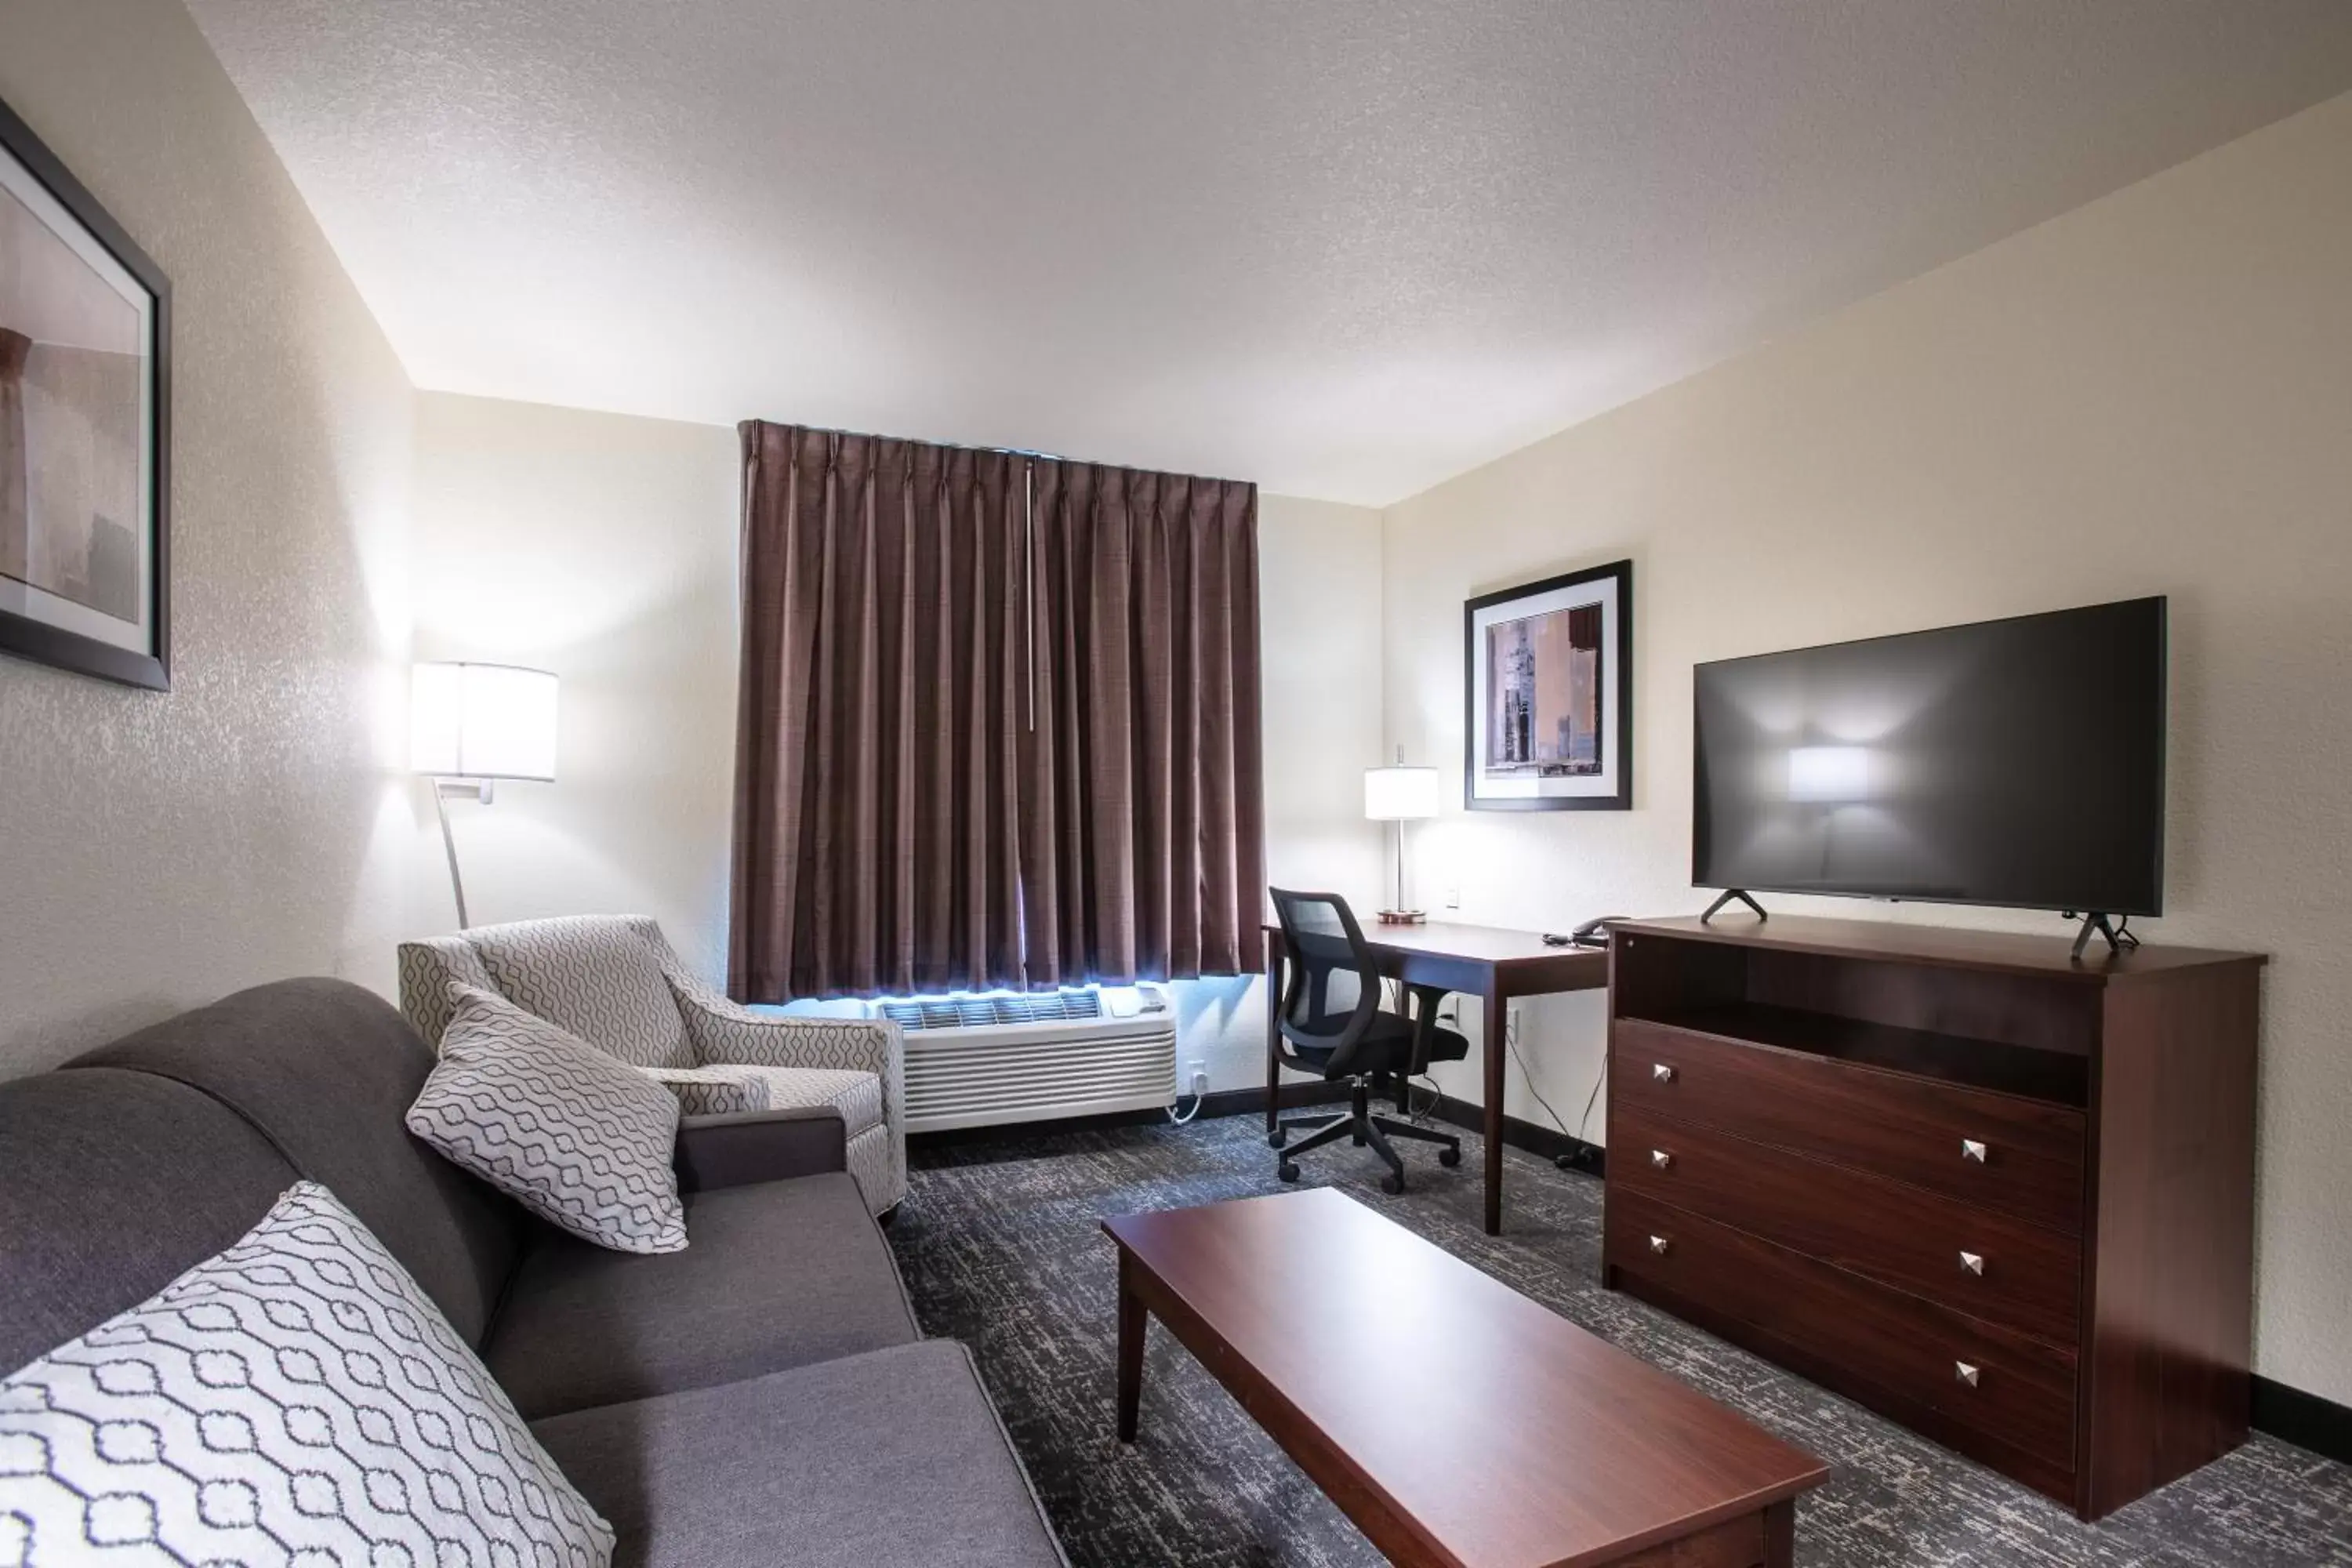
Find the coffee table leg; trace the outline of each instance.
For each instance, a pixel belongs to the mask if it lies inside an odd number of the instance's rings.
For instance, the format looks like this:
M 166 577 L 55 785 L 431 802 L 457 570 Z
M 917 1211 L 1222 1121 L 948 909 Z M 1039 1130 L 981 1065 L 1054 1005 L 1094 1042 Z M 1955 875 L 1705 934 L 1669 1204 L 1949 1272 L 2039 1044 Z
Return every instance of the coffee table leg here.
M 1118 1317 L 1117 1430 L 1118 1441 L 1131 1444 L 1137 1436 L 1146 1333 L 1147 1316 L 1144 1302 L 1133 1288 L 1134 1263 L 1123 1249 L 1119 1256 L 1119 1286 Z
M 1769 1506 L 1764 1511 L 1765 1559 L 1764 1568 L 1792 1568 L 1794 1561 L 1794 1500 L 1788 1500 Z

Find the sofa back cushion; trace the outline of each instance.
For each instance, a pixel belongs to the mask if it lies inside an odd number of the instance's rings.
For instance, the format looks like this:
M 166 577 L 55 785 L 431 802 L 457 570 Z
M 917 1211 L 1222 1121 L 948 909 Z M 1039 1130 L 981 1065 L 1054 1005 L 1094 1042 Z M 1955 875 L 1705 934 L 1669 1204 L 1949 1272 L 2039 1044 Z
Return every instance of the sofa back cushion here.
M 478 1346 L 519 1254 L 527 1220 L 511 1203 L 439 1157 L 405 1131 L 404 1117 L 434 1066 L 434 1057 L 398 1013 L 375 994 L 342 981 L 303 978 L 262 985 L 164 1022 L 76 1059 L 75 1068 L 103 1066 L 148 1072 L 200 1089 L 248 1121 L 301 1177 L 324 1184 L 377 1237 L 425 1289 L 467 1344 Z
M 117 1069 L 77 1068 L 0 1082 L 0 1147 L 7 1163 L 0 1177 L 0 1375 L 15 1371 L 148 1298 L 187 1269 L 234 1243 L 260 1219 L 298 1176 L 290 1164 L 237 1114 L 196 1090 L 166 1079 Z
M 648 936 L 631 921 L 615 917 L 566 917 L 475 928 L 463 934 L 478 953 L 498 991 L 513 1003 L 622 1061 L 643 1068 L 689 1068 L 698 1065 L 688 1036 L 687 1026 Z

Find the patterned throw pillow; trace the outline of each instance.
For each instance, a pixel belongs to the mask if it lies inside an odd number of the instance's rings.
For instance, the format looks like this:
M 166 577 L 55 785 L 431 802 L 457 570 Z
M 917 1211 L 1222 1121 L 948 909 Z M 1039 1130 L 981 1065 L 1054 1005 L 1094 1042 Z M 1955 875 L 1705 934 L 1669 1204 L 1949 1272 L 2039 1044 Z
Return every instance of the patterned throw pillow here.
M 681 1250 L 688 1242 L 672 1162 L 680 1110 L 670 1089 L 490 992 L 460 986 L 441 1046 L 441 1058 L 404 1119 L 408 1129 L 456 1164 L 481 1177 L 551 1223 L 587 1241 L 623 1252 L 656 1253 Z
M 100 1562 L 585 1568 L 609 1563 L 614 1534 L 555 1467 L 474 1354 L 388 1251 L 323 1187 L 307 1182 L 291 1188 L 249 1234 L 141 1303 L 0 1383 L 0 1563 L 14 1568 Z

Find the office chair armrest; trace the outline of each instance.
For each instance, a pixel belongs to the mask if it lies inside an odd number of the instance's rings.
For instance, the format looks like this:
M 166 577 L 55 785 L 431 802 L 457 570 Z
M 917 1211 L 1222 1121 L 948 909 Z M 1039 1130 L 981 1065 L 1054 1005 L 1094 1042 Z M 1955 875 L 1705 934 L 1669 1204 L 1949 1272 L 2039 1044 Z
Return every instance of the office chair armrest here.
M 1417 984 L 1407 986 L 1410 1012 L 1414 1025 L 1408 1076 L 1421 1076 L 1428 1071 L 1438 1008 L 1446 994 L 1445 988 L 1431 985 Z

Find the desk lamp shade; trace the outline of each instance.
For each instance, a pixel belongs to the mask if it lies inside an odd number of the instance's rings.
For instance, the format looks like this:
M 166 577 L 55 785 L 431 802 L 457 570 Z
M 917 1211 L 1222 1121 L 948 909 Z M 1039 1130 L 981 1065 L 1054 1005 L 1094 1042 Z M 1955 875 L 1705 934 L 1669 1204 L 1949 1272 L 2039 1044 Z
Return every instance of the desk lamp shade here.
M 1434 817 L 1438 813 L 1440 801 L 1439 773 L 1435 768 L 1399 765 L 1368 769 L 1364 775 L 1364 816 L 1373 821 L 1400 821 Z
M 415 772 L 443 778 L 552 780 L 555 776 L 559 678 L 546 671 L 493 664 L 450 662 L 417 664 L 414 668 L 412 692 L 412 767 Z
M 1368 820 L 1394 823 L 1395 885 L 1394 903 L 1379 913 L 1381 921 L 1391 924 L 1418 923 L 1424 918 L 1421 911 L 1405 907 L 1403 822 L 1437 816 L 1441 801 L 1437 768 L 1405 765 L 1402 747 L 1394 765 L 1368 769 L 1364 775 L 1364 815 Z

